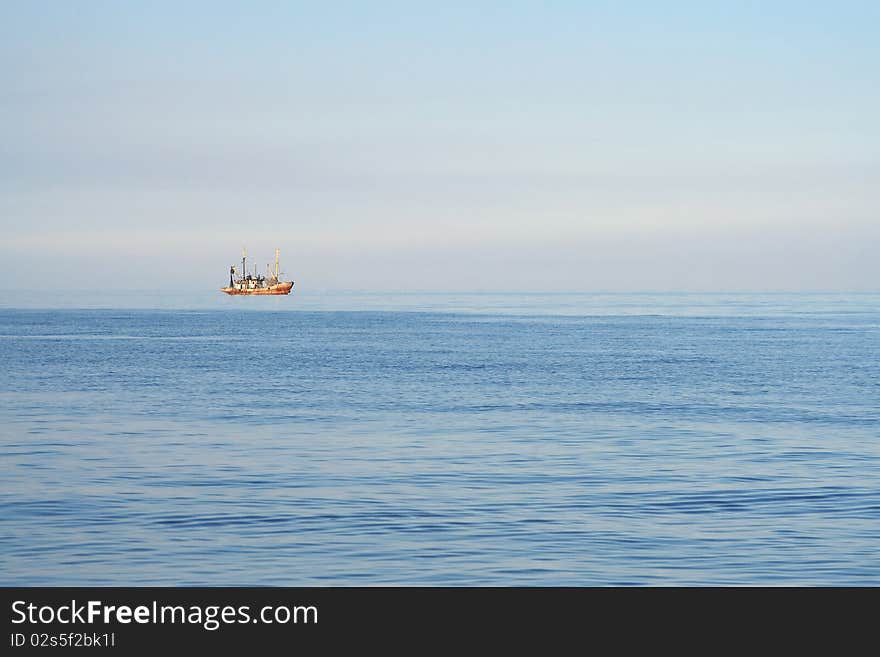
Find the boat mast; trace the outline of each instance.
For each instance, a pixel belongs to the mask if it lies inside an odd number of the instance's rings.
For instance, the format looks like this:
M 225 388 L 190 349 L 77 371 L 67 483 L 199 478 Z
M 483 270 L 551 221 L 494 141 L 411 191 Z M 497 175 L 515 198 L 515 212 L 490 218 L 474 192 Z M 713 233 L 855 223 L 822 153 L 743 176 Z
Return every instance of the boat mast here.
M 246 259 L 246 251 L 244 247 L 243 246 L 242 253 L 242 279 L 243 281 L 247 273 L 246 266 L 245 267 Z
M 275 279 L 278 283 L 279 275 L 279 265 L 280 249 L 276 248 L 275 251 Z

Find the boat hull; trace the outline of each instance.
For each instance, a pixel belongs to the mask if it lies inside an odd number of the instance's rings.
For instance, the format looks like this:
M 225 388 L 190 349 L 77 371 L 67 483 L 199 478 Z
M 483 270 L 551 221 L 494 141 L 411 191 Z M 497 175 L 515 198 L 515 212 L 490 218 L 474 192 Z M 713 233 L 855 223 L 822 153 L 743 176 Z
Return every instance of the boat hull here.
M 293 282 L 284 282 L 260 288 L 246 288 L 242 289 L 234 287 L 229 287 L 221 288 L 221 291 L 229 295 L 285 295 L 289 294 L 293 286 Z

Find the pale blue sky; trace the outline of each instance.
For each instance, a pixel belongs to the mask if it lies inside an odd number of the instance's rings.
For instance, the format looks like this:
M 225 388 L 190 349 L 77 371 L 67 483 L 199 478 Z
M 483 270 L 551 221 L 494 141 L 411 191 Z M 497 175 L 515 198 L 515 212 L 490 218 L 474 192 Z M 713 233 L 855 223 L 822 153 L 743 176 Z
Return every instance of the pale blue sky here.
M 261 264 L 280 246 L 288 273 L 302 286 L 325 289 L 659 290 L 880 289 L 880 80 L 880 3 L 739 2 L 327 3 L 249 2 L 6 2 L 0 4 L 0 256 L 6 268 L 3 286 L 82 286 L 90 275 L 110 273 L 112 287 L 150 288 L 157 273 L 179 272 L 191 287 L 217 288 L 244 243 Z

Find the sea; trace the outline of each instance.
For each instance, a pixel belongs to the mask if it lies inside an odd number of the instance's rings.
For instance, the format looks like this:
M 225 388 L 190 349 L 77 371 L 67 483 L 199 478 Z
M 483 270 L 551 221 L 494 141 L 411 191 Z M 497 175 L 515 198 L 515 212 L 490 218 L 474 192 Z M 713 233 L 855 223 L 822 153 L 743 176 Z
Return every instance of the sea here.
M 559 586 L 880 585 L 880 293 L 731 294 L 298 292 L 286 298 L 233 298 L 212 290 L 174 293 L 0 292 L 0 585 Z

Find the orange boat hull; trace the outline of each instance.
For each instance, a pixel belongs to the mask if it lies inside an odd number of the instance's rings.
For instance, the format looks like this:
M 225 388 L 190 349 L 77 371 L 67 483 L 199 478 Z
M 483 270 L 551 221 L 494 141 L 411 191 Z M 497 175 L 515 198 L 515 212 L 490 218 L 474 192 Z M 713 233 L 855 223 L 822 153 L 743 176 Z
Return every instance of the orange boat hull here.
M 246 288 L 242 289 L 234 287 L 229 287 L 221 288 L 221 291 L 229 295 L 285 295 L 289 294 L 293 286 L 293 282 L 284 282 L 266 287 L 258 288 Z

